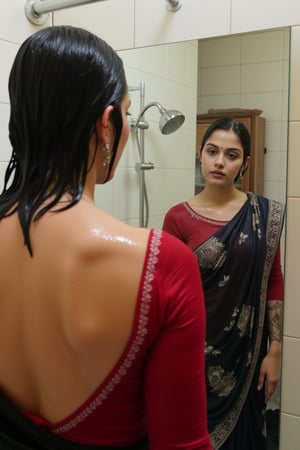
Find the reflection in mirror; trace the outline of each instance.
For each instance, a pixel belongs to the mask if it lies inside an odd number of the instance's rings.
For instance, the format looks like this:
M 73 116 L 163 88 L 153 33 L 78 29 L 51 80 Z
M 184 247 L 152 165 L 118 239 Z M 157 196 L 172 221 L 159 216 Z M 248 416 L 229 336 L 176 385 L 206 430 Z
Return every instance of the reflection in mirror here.
M 258 159 L 263 158 L 262 185 L 263 189 L 262 194 L 267 197 L 286 203 L 286 183 L 288 115 L 289 48 L 290 36 L 290 29 L 284 29 L 219 38 L 200 40 L 198 48 L 198 92 L 197 111 L 198 117 L 205 117 L 210 112 L 223 114 L 223 110 L 237 109 L 235 114 L 238 118 L 242 109 L 247 111 L 260 110 L 263 118 L 264 138 L 263 146 L 259 141 L 261 137 L 261 130 L 249 127 L 252 143 L 252 170 Z M 270 449 L 278 449 L 279 443 L 280 386 L 267 404 L 267 417 L 269 444 Z M 284 256 L 284 232 L 281 241 L 282 248 L 280 253 Z M 201 186 L 199 166 L 196 175 Z M 199 135 L 196 143 L 199 145 Z M 257 124 L 261 128 L 263 124 Z M 260 153 L 255 155 L 255 151 Z
M 262 111 L 261 115 L 265 120 L 265 135 L 264 146 L 266 150 L 264 164 L 264 185 L 263 194 L 267 197 L 284 202 L 286 201 L 287 125 L 288 115 L 288 85 L 289 63 L 289 28 L 270 31 L 211 39 L 200 40 L 198 50 L 198 95 L 197 110 L 198 114 L 208 113 L 209 110 L 242 108 L 247 109 L 258 109 Z
M 187 117 L 179 131 L 169 136 L 162 136 L 158 126 L 159 116 L 149 112 L 147 119 L 149 126 L 145 133 L 145 145 L 146 159 L 154 163 L 154 170 L 146 174 L 145 180 L 147 187 L 149 207 L 149 227 L 161 227 L 164 215 L 170 207 L 193 196 L 195 186 L 195 155 L 197 135 L 197 116 L 206 114 L 211 110 L 236 109 L 261 110 L 261 116 L 264 120 L 264 143 L 263 196 L 286 203 L 287 126 L 288 114 L 289 46 L 290 31 L 287 27 L 282 29 L 200 40 L 118 52 L 124 62 L 129 86 L 137 86 L 141 81 L 145 81 L 145 102 L 159 101 L 168 108 L 177 108 Z M 139 159 L 134 136 L 130 137 L 127 150 L 123 155 L 118 175 L 118 188 L 126 190 L 128 201 L 124 206 L 124 211 L 117 212 L 120 218 L 135 225 L 139 224 L 139 192 L 138 174 L 134 168 Z M 280 400 L 279 388 L 268 405 L 269 417 L 272 421 L 270 430 L 276 429 L 270 436 L 270 449 L 278 449 L 278 427 Z M 141 109 L 139 94 L 132 92 L 130 96 L 132 101 L 131 112 L 135 118 Z M 284 246 L 284 232 L 281 242 Z M 284 255 L 284 247 L 280 254 Z
M 171 134 L 162 135 L 159 126 L 160 116 L 156 108 L 150 108 L 144 116 L 148 126 L 144 134 L 145 161 L 154 164 L 154 169 L 145 173 L 145 181 L 149 207 L 149 226 L 161 227 L 164 214 L 168 207 L 179 198 L 184 198 L 190 195 L 194 188 L 194 171 L 195 123 L 197 99 L 197 53 L 198 49 L 197 41 L 193 41 L 118 52 L 124 62 L 125 66 L 131 102 L 130 112 L 133 119 L 137 118 L 142 108 L 142 104 L 146 105 L 152 102 L 158 102 L 167 109 L 178 110 L 184 114 L 185 120 L 180 129 Z M 136 170 L 136 163 L 140 162 L 135 132 L 131 132 L 126 150 L 123 154 L 118 171 L 120 188 L 125 190 L 128 203 L 124 205 L 124 210 L 118 212 L 120 218 L 139 226 L 139 174 Z M 144 87 L 142 97 L 140 89 L 136 89 L 142 82 Z

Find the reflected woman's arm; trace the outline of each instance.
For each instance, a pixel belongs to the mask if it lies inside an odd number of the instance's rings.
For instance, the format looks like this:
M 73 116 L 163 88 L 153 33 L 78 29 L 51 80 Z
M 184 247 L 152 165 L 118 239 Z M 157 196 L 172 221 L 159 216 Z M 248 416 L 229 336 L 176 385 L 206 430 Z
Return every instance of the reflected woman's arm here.
M 272 300 L 267 302 L 267 310 L 269 333 L 269 347 L 268 352 L 261 365 L 258 383 L 258 389 L 262 389 L 265 381 L 266 381 L 266 390 L 265 401 L 267 402 L 275 391 L 280 378 L 281 357 L 282 343 L 282 317 L 283 305 L 282 301 Z

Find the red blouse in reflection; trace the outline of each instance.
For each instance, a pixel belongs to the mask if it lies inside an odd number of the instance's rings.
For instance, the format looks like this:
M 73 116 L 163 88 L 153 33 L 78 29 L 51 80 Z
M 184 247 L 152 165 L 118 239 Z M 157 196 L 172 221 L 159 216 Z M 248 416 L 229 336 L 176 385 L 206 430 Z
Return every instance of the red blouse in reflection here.
M 189 206 L 188 202 L 183 202 L 172 207 L 166 215 L 163 228 L 185 243 L 193 250 L 198 247 L 218 230 L 229 222 L 209 219 L 199 214 Z M 279 243 L 268 281 L 267 300 L 283 300 L 283 278 L 281 262 L 280 245 Z

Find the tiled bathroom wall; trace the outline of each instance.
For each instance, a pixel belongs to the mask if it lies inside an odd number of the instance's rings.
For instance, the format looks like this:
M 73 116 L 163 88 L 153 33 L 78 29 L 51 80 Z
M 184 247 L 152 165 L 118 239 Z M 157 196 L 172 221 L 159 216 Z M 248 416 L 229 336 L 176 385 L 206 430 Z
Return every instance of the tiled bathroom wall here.
M 300 221 L 300 181 L 299 177 L 300 161 L 299 143 L 300 139 L 300 27 L 293 27 L 291 31 L 291 60 L 290 83 L 290 108 L 288 166 L 287 205 L 286 248 L 286 259 L 284 323 L 284 332 L 282 374 L 282 388 L 280 450 L 298 450 L 300 446 L 300 397 L 299 390 L 300 368 L 299 360 L 300 350 L 300 328 L 299 323 L 300 311 L 299 292 L 300 288 L 299 279 L 299 259 L 300 237 L 299 233 Z
M 197 108 L 198 114 L 207 113 L 209 109 L 237 108 L 254 109 L 262 110 L 261 116 L 265 118 L 265 145 L 266 151 L 264 159 L 264 196 L 284 202 L 286 201 L 286 183 L 287 139 L 289 60 L 289 49 L 290 29 L 284 29 L 253 33 L 209 39 L 203 39 L 199 41 L 198 74 L 198 97 Z
M 148 200 L 145 204 L 145 218 L 148 212 L 149 220 L 148 227 L 161 227 L 164 214 L 171 205 L 191 195 L 193 191 L 196 102 L 197 96 L 197 41 L 186 42 L 118 52 L 124 63 L 128 83 L 131 102 L 130 112 L 132 121 L 136 120 L 141 110 L 141 83 L 144 83 L 144 107 L 151 102 L 159 102 L 165 109 L 177 109 L 185 115 L 185 123 L 175 132 L 168 135 L 162 135 L 159 129 L 159 124 L 160 115 L 157 107 L 151 107 L 145 112 L 144 119 L 150 127 L 144 131 L 144 145 L 145 161 L 154 163 L 154 169 L 144 171 L 146 193 Z M 136 164 L 140 163 L 139 146 L 141 142 L 141 135 L 133 130 L 130 136 L 114 178 L 106 187 L 100 186 L 96 188 L 96 203 L 122 220 L 134 225 L 139 225 L 140 215 L 140 171 L 136 169 Z

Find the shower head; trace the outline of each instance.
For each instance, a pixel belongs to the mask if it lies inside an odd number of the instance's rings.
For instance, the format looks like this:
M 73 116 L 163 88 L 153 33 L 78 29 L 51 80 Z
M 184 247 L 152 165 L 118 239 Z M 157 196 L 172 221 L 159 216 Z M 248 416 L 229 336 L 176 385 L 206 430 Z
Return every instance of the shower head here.
M 161 132 L 165 135 L 170 134 L 174 132 L 184 123 L 185 117 L 182 113 L 176 110 L 167 110 L 163 108 L 161 104 L 157 102 L 151 102 L 144 107 L 140 113 L 136 121 L 135 120 L 134 128 L 138 128 L 141 120 L 144 114 L 150 107 L 155 106 L 158 108 L 161 115 L 159 123 L 159 127 Z
M 176 110 L 164 110 L 165 111 L 161 111 L 161 115 L 159 125 L 162 134 L 166 135 L 175 132 L 183 123 L 185 119 L 184 115 L 178 111 Z

